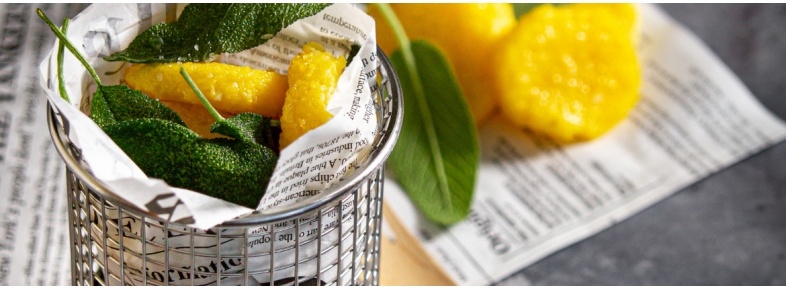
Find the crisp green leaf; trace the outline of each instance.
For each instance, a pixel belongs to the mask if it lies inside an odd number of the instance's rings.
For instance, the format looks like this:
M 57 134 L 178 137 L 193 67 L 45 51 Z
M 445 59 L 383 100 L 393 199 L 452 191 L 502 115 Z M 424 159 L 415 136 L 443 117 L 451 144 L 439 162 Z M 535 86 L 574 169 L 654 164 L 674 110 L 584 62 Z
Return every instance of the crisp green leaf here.
M 171 121 L 184 126 L 186 125 L 177 113 L 158 101 L 151 98 L 139 90 L 133 90 L 125 85 L 118 85 L 106 86 L 100 85 L 93 98 L 91 109 L 91 118 L 101 127 L 117 122 L 145 118 L 151 118 Z
M 447 225 L 461 220 L 468 214 L 472 198 L 480 154 L 477 136 L 472 116 L 454 76 L 450 64 L 439 50 L 426 41 L 413 41 L 410 47 L 414 56 L 416 69 L 411 70 L 400 49 L 392 54 L 391 61 L 401 82 L 405 103 L 403 125 L 397 144 L 389 159 L 388 163 L 399 182 L 412 200 L 429 219 L 437 223 Z
M 145 118 L 118 122 L 102 128 L 106 133 L 137 165 L 148 177 L 163 179 L 169 186 L 184 188 L 198 192 L 251 208 L 255 208 L 264 193 L 278 157 L 271 149 L 249 141 L 223 138 L 207 139 L 201 137 L 186 127 L 167 120 Z
M 278 32 L 299 19 L 314 15 L 329 5 L 320 3 L 238 3 L 226 4 L 189 4 L 183 11 L 178 21 L 171 23 L 162 23 L 154 26 L 137 36 L 125 50 L 114 53 L 104 60 L 109 61 L 125 61 L 135 63 L 166 62 L 198 62 L 208 60 L 221 53 L 235 53 L 261 45 L 274 36 Z
M 361 47 L 357 44 L 352 44 L 351 47 L 346 63 L 346 67 L 348 67 L 350 65 L 352 61 L 359 52 Z
M 106 126 L 116 123 L 117 121 L 107 103 L 101 91 L 101 85 L 93 96 L 91 106 L 90 117 L 99 127 L 103 128 Z
M 278 136 L 275 129 L 271 124 L 271 119 L 254 113 L 247 112 L 236 115 L 232 117 L 217 121 L 211 126 L 210 131 L 237 139 L 256 143 L 270 148 L 274 151 L 278 151 Z

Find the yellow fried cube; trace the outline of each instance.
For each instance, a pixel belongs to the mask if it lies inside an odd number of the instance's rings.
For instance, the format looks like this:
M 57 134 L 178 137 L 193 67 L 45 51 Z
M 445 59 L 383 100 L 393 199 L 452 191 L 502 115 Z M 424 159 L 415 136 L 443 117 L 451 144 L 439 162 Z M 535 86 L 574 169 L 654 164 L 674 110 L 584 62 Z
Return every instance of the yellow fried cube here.
M 151 97 L 159 100 L 194 104 L 201 105 L 199 100 L 179 72 L 181 64 L 205 96 L 217 110 L 235 114 L 243 112 L 252 112 L 268 117 L 277 118 L 281 116 L 287 85 L 287 77 L 274 72 L 214 62 L 215 63 L 198 63 L 138 64 L 133 65 L 126 70 L 125 77 L 125 82 L 130 88 L 142 91 Z

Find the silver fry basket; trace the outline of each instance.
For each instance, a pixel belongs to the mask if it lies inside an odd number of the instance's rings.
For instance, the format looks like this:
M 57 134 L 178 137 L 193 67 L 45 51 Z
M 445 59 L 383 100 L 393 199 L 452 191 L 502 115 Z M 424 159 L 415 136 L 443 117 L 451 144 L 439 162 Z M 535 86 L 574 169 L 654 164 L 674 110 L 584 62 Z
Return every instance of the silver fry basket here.
M 310 201 L 301 202 L 287 208 L 259 212 L 229 221 L 208 230 L 199 230 L 158 218 L 124 201 L 96 179 L 83 167 L 79 151 L 70 144 L 67 131 L 55 120 L 54 110 L 50 107 L 48 117 L 50 133 L 56 148 L 67 167 L 66 171 L 73 285 L 378 285 L 379 275 L 384 163 L 395 145 L 402 124 L 403 102 L 399 82 L 387 57 L 378 48 L 379 64 L 375 97 L 379 129 L 370 154 L 353 173 Z

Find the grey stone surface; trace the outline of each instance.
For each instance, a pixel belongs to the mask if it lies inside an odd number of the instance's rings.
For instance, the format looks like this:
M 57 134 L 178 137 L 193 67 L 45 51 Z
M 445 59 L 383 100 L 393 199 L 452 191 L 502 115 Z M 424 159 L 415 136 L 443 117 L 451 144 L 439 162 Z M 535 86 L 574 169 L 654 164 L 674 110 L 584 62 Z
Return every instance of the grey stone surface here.
M 786 143 L 782 143 L 708 177 L 621 223 L 552 255 L 502 281 L 499 285 L 531 284 L 538 285 L 786 285 Z M 786 119 L 786 4 L 666 4 L 664 10 L 703 40 L 734 72 L 767 108 L 782 119 Z

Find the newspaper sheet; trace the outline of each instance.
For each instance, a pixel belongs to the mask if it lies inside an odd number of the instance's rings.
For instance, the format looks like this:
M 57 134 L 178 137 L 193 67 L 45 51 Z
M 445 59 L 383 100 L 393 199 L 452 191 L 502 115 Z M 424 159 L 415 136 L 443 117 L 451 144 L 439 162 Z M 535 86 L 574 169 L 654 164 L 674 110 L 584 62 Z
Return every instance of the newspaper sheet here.
M 54 37 L 36 15 L 34 10 L 36 6 L 51 11 L 52 18 L 74 17 L 86 4 L 0 4 L 0 285 L 70 285 L 70 252 L 67 222 L 65 184 L 65 166 L 55 150 L 49 135 L 46 123 L 46 101 L 39 83 L 38 65 L 48 52 Z
M 484 285 L 494 283 L 554 252 L 605 229 L 704 177 L 783 140 L 786 136 L 785 124 L 763 108 L 741 82 L 699 39 L 673 21 L 654 5 L 640 5 L 642 32 L 639 50 L 643 76 L 640 101 L 628 118 L 607 134 L 594 141 L 564 146 L 509 125 L 497 118 L 479 129 L 482 155 L 472 210 L 467 219 L 446 229 L 441 229 L 425 220 L 393 180 L 385 182 L 385 200 L 407 230 L 421 242 L 432 259 L 456 283 L 462 285 Z

